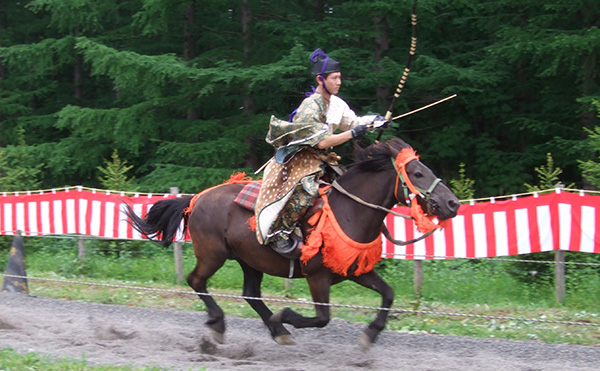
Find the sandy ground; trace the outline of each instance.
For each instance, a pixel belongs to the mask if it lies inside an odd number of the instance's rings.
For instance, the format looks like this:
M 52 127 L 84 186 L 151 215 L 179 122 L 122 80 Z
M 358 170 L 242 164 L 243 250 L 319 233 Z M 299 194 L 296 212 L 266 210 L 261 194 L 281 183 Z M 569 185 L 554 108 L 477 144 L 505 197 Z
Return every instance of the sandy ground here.
M 280 346 L 273 342 L 259 319 L 246 319 L 227 317 L 226 344 L 215 344 L 203 324 L 206 319 L 205 312 L 174 311 L 58 300 L 11 293 L 0 293 L 0 348 L 11 348 L 21 353 L 32 352 L 61 358 L 84 359 L 90 364 L 108 365 L 155 366 L 171 370 L 301 370 L 572 370 L 600 370 L 600 347 L 546 344 L 532 341 L 510 341 L 434 335 L 418 335 L 384 331 L 371 350 L 364 352 L 358 347 L 358 337 L 365 326 L 335 319 L 324 329 L 290 329 L 298 344 L 294 346 Z

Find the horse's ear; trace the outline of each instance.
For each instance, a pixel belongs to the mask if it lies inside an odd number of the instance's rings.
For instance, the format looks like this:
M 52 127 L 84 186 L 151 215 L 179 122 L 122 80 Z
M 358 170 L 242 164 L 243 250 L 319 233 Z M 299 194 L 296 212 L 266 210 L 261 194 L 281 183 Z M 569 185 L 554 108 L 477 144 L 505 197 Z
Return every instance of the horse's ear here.
M 391 154 L 394 158 L 405 148 L 412 147 L 402 139 L 397 137 L 395 138 L 390 140 L 386 142 L 388 146 L 389 150 Z
M 358 162 L 362 160 L 364 160 L 369 157 L 365 152 L 366 152 L 366 148 L 360 141 L 356 140 L 354 143 L 353 148 L 354 146 L 353 151 L 354 162 Z

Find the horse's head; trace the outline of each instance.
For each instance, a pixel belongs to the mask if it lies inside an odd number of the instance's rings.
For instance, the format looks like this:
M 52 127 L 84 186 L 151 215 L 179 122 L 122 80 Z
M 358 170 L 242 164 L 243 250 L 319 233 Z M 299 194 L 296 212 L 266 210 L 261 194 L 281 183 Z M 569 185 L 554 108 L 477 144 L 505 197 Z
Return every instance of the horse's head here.
M 387 164 L 395 170 L 395 197 L 398 203 L 410 206 L 412 199 L 416 200 L 426 214 L 436 216 L 440 221 L 456 217 L 460 203 L 458 199 L 450 189 L 425 165 L 419 159 L 412 147 L 399 138 L 373 145 L 354 153 L 357 160 L 378 160 L 384 164 L 387 160 Z

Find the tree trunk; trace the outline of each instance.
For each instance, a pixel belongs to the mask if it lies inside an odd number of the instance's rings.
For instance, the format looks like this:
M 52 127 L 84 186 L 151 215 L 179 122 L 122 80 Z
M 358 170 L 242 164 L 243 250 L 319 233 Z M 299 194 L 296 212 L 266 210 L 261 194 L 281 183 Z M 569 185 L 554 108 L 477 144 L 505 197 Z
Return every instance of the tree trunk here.
M 2 58 L 0 58 L 0 81 L 3 81 L 5 77 L 6 73 L 6 68 L 4 67 Z M 6 20 L 4 14 L 0 15 L 0 32 L 4 31 L 4 30 L 6 26 Z M 0 41 L 0 47 L 2 47 L 3 46 L 1 40 Z
M 314 0 L 314 5 L 316 17 L 318 21 L 322 21 L 324 18 L 325 9 L 324 8 L 324 1 L 322 0 Z
M 378 15 L 373 18 L 374 25 L 378 32 L 378 36 L 374 38 L 374 41 L 377 46 L 375 51 L 376 71 L 381 72 L 380 62 L 383 58 L 385 54 L 389 49 L 389 43 L 390 37 L 388 21 L 383 17 Z M 376 89 L 376 97 L 378 104 L 382 107 L 387 107 L 389 104 L 389 87 L 378 85 Z
M 592 96 L 597 94 L 598 90 L 598 77 L 597 66 L 599 62 L 597 55 L 597 53 L 587 51 L 581 56 L 582 66 L 581 70 L 582 76 L 581 78 L 582 82 L 582 96 Z M 581 123 L 583 128 L 593 129 L 598 123 L 597 112 L 592 108 L 590 107 L 581 114 Z M 597 17 L 590 18 L 586 16 L 589 14 L 588 9 L 582 9 L 579 19 L 582 19 L 584 29 L 589 29 L 592 27 L 597 27 L 600 22 Z M 596 189 L 589 180 L 583 177 L 582 182 L 584 189 Z M 580 156 L 584 159 L 588 159 L 590 154 L 586 151 Z M 584 136 L 587 137 L 586 131 L 582 131 Z
M 242 55 L 243 59 L 243 63 L 246 68 L 250 65 L 250 51 L 252 47 L 252 35 L 250 29 L 250 25 L 253 19 L 253 14 L 252 10 L 249 6 L 249 0 L 243 0 L 241 11 L 241 26 L 243 45 Z M 243 115 L 249 118 L 254 112 L 254 100 L 249 90 L 249 83 L 245 83 L 244 86 L 245 94 L 242 105 L 243 109 Z M 246 166 L 256 169 L 260 166 L 259 160 L 255 151 L 250 151 L 245 158 Z M 251 148 L 255 147 L 254 139 L 250 137 L 245 140 L 246 144 Z
M 250 31 L 250 24 L 253 18 L 252 9 L 248 5 L 250 0 L 243 0 L 243 3 L 241 11 L 241 23 L 243 46 L 243 54 L 242 52 L 244 66 L 249 66 L 249 56 L 252 45 L 252 39 Z M 247 92 L 243 102 L 243 109 L 244 115 L 248 116 L 252 114 L 254 106 L 254 101 L 251 95 L 247 90 L 248 86 L 247 82 L 245 88 Z
M 190 61 L 196 57 L 196 52 L 197 34 L 195 30 L 195 15 L 196 7 L 194 2 L 192 2 L 184 9 L 184 34 L 183 55 L 186 62 Z M 199 116 L 197 111 L 194 107 L 190 106 L 187 110 L 186 118 L 189 120 L 196 120 Z M 195 99 L 195 95 L 191 99 Z
M 195 7 L 194 3 L 190 3 L 184 10 L 184 43 L 183 48 L 184 60 L 188 61 L 196 57 L 196 38 L 197 40 L 195 29 Z
M 594 53 L 585 52 L 582 57 L 582 96 L 589 96 L 594 95 L 598 92 L 597 75 L 597 71 L 598 59 Z M 597 119 L 596 112 L 590 108 L 583 113 L 581 119 L 583 128 L 591 129 L 596 125 Z
M 80 54 L 76 54 L 75 58 L 74 71 L 74 95 L 77 105 L 81 105 L 83 98 L 83 86 L 82 88 L 83 80 L 83 59 Z

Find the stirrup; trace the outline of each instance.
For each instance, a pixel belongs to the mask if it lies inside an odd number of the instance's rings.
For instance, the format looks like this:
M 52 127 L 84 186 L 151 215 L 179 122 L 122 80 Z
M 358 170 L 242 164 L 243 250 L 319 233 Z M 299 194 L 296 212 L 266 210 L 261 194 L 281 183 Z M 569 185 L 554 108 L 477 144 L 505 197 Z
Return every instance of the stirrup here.
M 286 240 L 278 240 L 268 244 L 274 251 L 278 253 L 284 257 L 289 259 L 293 261 L 297 259 L 301 256 L 301 244 L 299 240 L 295 238 L 290 238 Z

